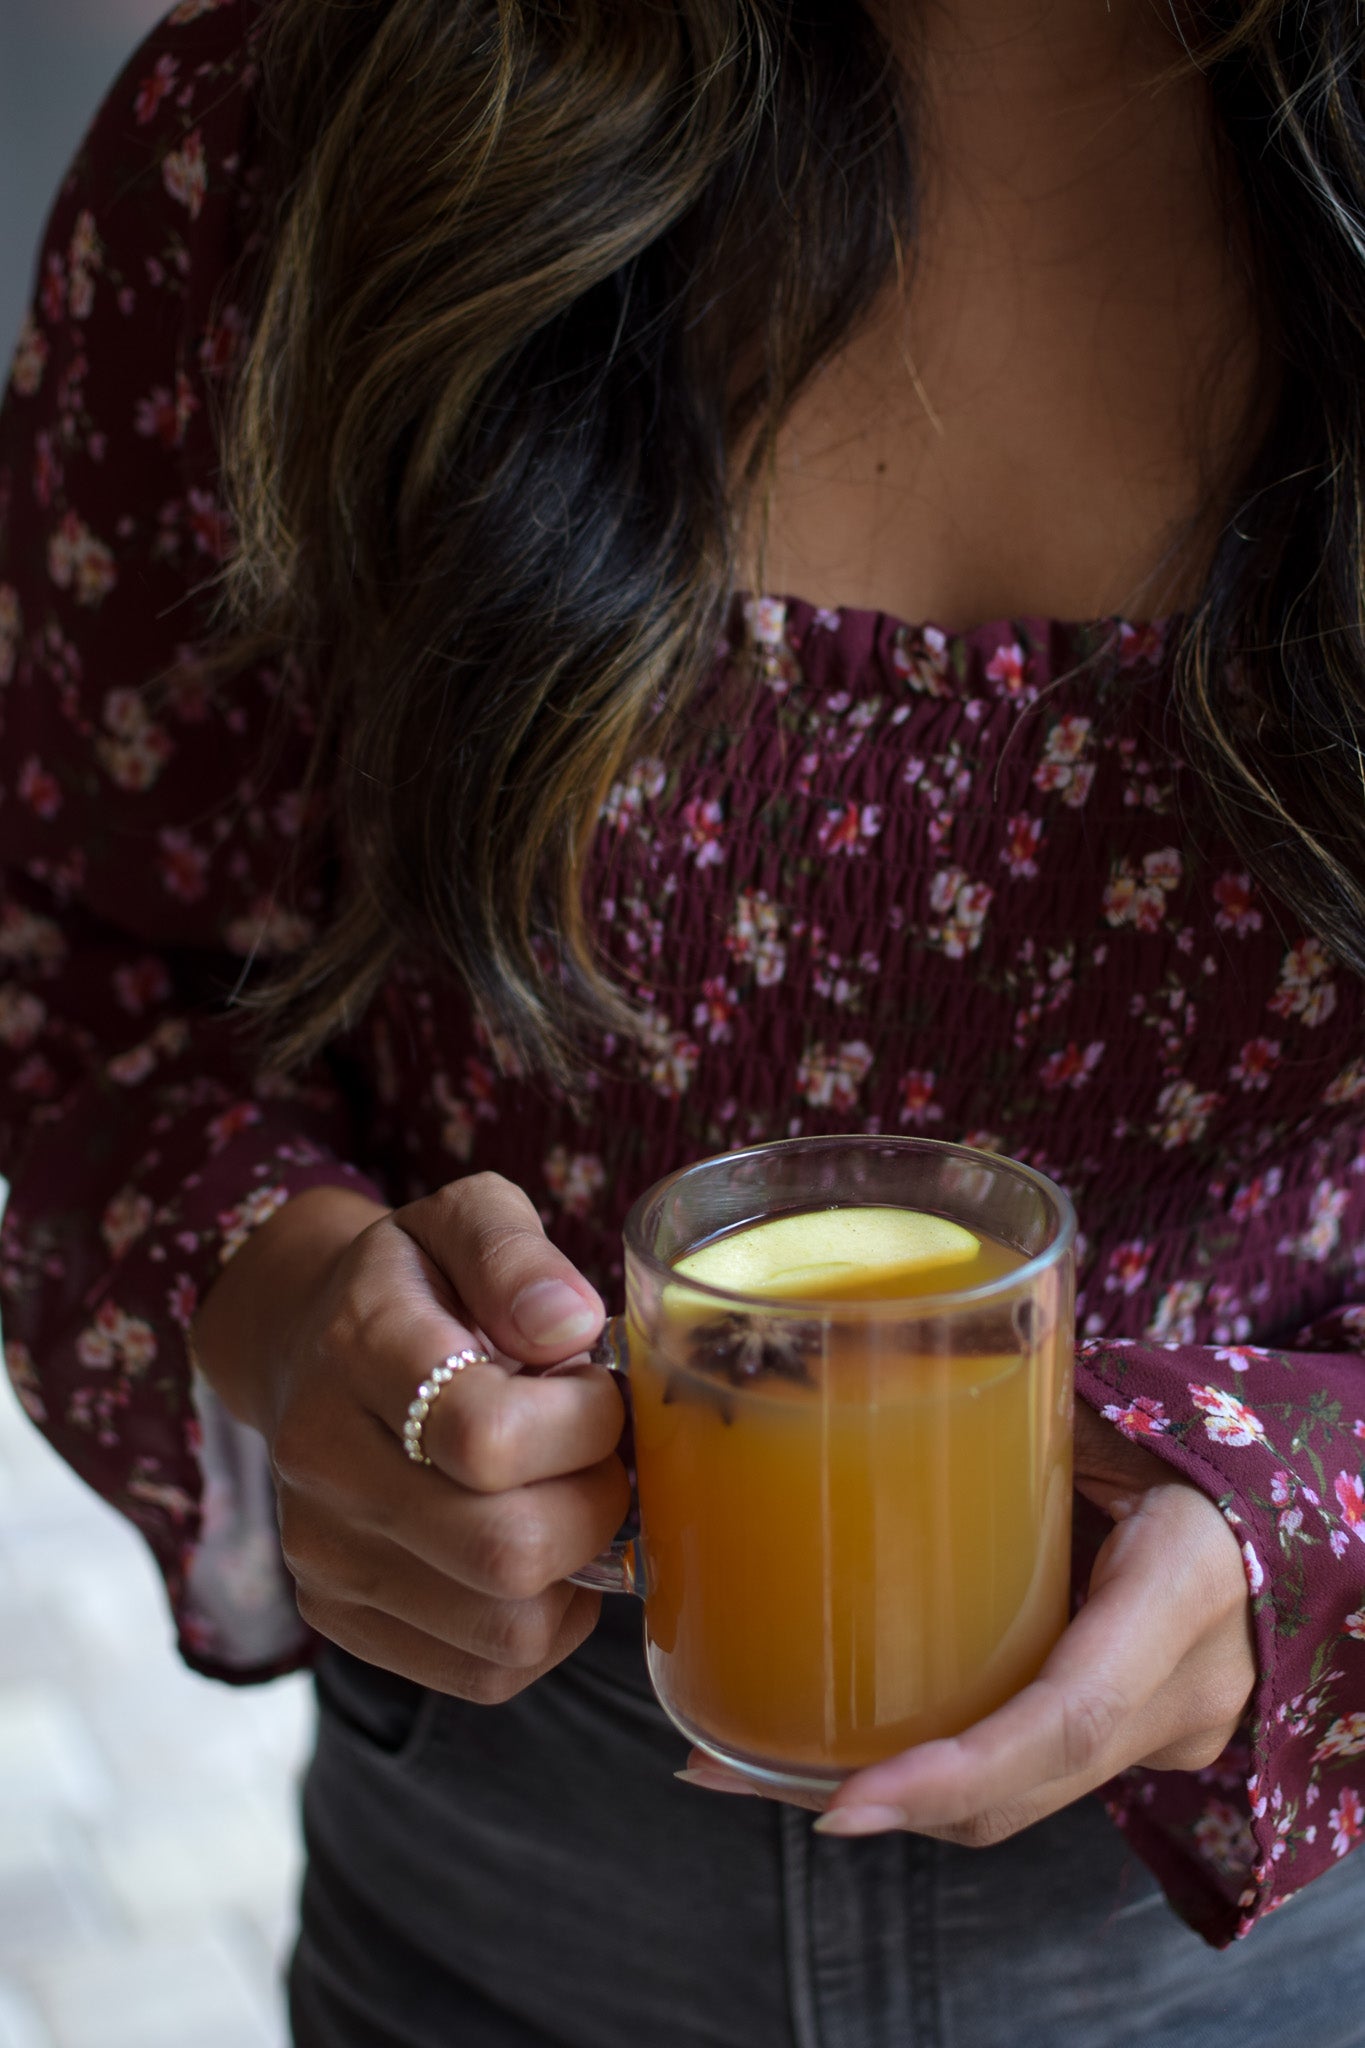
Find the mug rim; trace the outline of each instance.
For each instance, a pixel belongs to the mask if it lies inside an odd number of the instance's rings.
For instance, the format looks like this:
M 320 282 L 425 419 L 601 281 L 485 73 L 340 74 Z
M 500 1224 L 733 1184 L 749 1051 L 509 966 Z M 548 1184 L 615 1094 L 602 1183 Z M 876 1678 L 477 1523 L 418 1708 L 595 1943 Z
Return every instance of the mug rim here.
M 687 1287 L 712 1299 L 762 1313 L 798 1312 L 836 1320 L 855 1307 L 859 1321 L 871 1314 L 878 1319 L 918 1321 L 1001 1298 L 1035 1282 L 1074 1250 L 1078 1229 L 1074 1205 L 1065 1189 L 1043 1172 L 1007 1155 L 950 1141 L 903 1133 L 833 1132 L 770 1140 L 697 1159 L 654 1182 L 632 1203 L 621 1229 L 626 1252 L 666 1284 Z M 921 1296 L 856 1301 L 810 1297 L 789 1301 L 727 1289 L 683 1275 L 642 1243 L 641 1229 L 647 1208 L 667 1195 L 679 1181 L 725 1164 L 768 1153 L 821 1146 L 893 1149 L 953 1156 L 985 1165 L 1031 1184 L 1051 1203 L 1057 1218 L 1057 1231 L 1046 1247 L 1012 1272 L 980 1285 Z M 828 1204 L 832 1207 L 881 1205 Z

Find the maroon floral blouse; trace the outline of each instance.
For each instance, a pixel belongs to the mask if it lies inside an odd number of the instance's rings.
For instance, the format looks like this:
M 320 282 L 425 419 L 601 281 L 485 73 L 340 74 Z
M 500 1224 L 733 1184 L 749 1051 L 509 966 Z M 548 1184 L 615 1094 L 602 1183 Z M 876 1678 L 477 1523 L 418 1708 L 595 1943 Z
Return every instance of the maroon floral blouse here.
M 244 332 L 231 267 L 251 242 L 256 181 L 249 0 L 183 0 L 115 84 L 56 202 L 0 420 L 0 864 L 0 1161 L 12 1184 L 0 1269 L 8 1367 L 19 1397 L 68 1462 L 142 1530 L 164 1571 L 188 1661 L 227 1680 L 261 1679 L 309 1654 L 279 1559 L 261 1448 L 193 1378 L 183 1336 L 198 1297 L 254 1227 L 300 1189 L 344 1182 L 402 1201 L 467 1170 L 492 1166 L 531 1190 L 554 1237 L 610 1297 L 619 1288 L 621 1218 L 639 1189 L 688 1158 L 774 1135 L 845 1129 L 929 1132 L 1008 1152 L 1042 1166 L 1073 1192 L 1084 1228 L 1079 1385 L 1085 1398 L 1215 1499 L 1241 1538 L 1257 1624 L 1261 1676 L 1245 1741 L 1199 1774 L 1132 1771 L 1108 1790 L 1112 1812 L 1190 1921 L 1219 1945 L 1242 1933 L 1365 1837 L 1365 1010 L 1361 986 L 1257 888 L 1203 820 L 1195 782 L 1163 740 L 1163 629 L 1018 620 L 959 634 L 774 598 L 737 602 L 682 765 L 637 759 L 606 801 L 588 887 L 603 944 L 649 1008 L 645 1048 L 609 1047 L 590 1115 L 511 1070 L 449 985 L 403 970 L 327 1068 L 297 1085 L 257 1085 L 225 1003 L 249 959 L 297 946 L 326 902 L 278 902 L 275 883 L 299 826 L 308 707 L 289 694 L 291 741 L 262 768 L 262 731 L 290 681 L 267 667 L 213 690 L 196 667 L 212 576 L 232 539 L 218 494 L 212 418 Z M 760 674 L 740 702 L 732 658 L 744 640 Z

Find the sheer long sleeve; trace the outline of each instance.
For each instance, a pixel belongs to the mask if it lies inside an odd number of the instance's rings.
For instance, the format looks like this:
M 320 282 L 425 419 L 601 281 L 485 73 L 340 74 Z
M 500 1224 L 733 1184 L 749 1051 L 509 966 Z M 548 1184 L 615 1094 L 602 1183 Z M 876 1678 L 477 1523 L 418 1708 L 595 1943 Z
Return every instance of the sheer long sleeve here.
M 143 1531 L 165 1576 L 186 1658 L 220 1677 L 258 1678 L 300 1659 L 308 1645 L 273 1538 L 273 1504 L 259 1440 L 236 1426 L 193 1378 L 184 1335 L 197 1300 L 253 1228 L 301 1189 L 332 1184 L 373 1188 L 353 1167 L 358 1103 L 329 1071 L 269 1089 L 259 1083 L 230 999 L 248 958 L 296 945 L 324 903 L 319 887 L 286 909 L 276 887 L 300 823 L 306 713 L 279 710 L 285 679 L 263 668 L 211 689 L 195 666 L 213 577 L 229 538 L 214 488 L 213 408 L 244 326 L 229 280 L 252 226 L 249 20 L 240 5 L 187 0 L 151 35 L 113 87 L 53 208 L 0 419 L 0 1162 L 10 1186 L 0 1286 L 9 1373 L 29 1413 L 75 1470 Z

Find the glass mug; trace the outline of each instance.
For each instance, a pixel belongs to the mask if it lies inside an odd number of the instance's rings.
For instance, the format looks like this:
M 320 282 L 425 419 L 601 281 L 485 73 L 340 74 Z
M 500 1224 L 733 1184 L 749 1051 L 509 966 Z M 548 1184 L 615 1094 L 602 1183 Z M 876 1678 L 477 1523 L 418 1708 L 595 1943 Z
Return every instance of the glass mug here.
M 683 1735 L 715 1759 L 773 1787 L 829 1792 L 850 1772 L 936 1736 L 961 1732 L 1031 1681 L 1069 1617 L 1075 1218 L 1068 1197 L 1041 1173 L 1007 1158 L 927 1138 L 838 1135 L 780 1141 L 708 1159 L 675 1172 L 640 1196 L 624 1223 L 626 1313 L 609 1323 L 593 1356 L 628 1377 L 637 1509 L 608 1551 L 573 1577 L 576 1584 L 643 1597 L 647 1667 L 659 1702 Z M 674 1263 L 721 1233 L 786 1213 L 860 1204 L 927 1211 L 952 1219 L 995 1245 L 994 1277 L 958 1292 L 891 1300 L 788 1301 L 733 1293 L 678 1274 Z

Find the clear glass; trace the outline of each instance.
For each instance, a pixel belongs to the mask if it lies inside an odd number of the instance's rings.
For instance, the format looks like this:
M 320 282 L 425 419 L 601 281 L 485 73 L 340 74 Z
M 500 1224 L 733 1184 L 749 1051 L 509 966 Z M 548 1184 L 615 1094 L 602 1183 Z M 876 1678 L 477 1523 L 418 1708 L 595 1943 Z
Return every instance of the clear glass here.
M 1075 1219 L 1067 1196 L 1042 1174 L 1007 1158 L 928 1139 L 848 1135 L 784 1141 L 706 1160 L 674 1174 L 641 1196 L 625 1222 L 626 1314 L 609 1327 L 597 1356 L 629 1376 L 639 1520 L 577 1582 L 643 1596 L 648 1669 L 660 1703 L 687 1738 L 731 1767 L 775 1785 L 828 1792 L 854 1769 L 980 1720 L 1034 1677 L 1067 1622 L 1069 1604 Z M 1004 1246 L 1014 1268 L 977 1287 L 913 1299 L 789 1303 L 735 1294 L 679 1276 L 673 1263 L 720 1233 L 781 1214 L 857 1204 L 932 1211 Z

